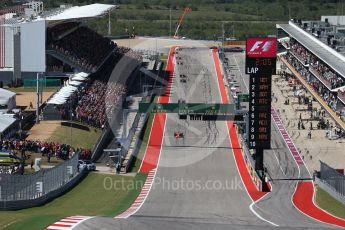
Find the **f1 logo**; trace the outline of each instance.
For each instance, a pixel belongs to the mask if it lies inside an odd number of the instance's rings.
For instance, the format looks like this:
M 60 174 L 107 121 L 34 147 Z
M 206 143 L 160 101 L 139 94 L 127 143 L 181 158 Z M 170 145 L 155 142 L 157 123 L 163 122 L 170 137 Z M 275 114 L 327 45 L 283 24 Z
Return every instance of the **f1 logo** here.
M 266 57 L 264 58 L 276 57 L 276 38 L 248 38 L 247 40 L 246 53 L 248 57 Z
M 250 52 L 253 52 L 258 50 L 258 52 L 260 48 L 263 52 L 267 52 L 270 48 L 272 46 L 272 42 L 270 41 L 262 42 L 264 41 L 256 41 L 252 48 L 251 47 Z M 262 46 L 260 45 L 263 44 Z

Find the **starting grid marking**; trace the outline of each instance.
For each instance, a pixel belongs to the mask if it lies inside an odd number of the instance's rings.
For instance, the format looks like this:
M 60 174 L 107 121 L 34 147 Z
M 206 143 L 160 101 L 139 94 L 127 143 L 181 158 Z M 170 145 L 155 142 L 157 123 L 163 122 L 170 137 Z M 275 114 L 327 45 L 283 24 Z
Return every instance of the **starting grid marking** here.
M 303 165 L 304 163 L 299 154 L 299 153 L 290 137 L 282 122 L 282 121 L 276 111 L 272 108 L 271 111 L 271 115 L 273 119 L 273 120 L 289 149 L 289 150 L 293 156 L 298 165 Z
M 143 187 L 139 195 L 134 202 L 127 210 L 115 217 L 116 218 L 127 218 L 137 212 L 139 209 L 143 204 L 146 199 L 153 184 L 155 176 L 156 170 L 157 169 L 152 169 L 148 174 L 147 178 Z
M 60 220 L 59 221 L 52 224 L 45 229 L 48 230 L 68 230 L 72 229 L 82 222 L 94 217 L 86 216 L 71 216 Z

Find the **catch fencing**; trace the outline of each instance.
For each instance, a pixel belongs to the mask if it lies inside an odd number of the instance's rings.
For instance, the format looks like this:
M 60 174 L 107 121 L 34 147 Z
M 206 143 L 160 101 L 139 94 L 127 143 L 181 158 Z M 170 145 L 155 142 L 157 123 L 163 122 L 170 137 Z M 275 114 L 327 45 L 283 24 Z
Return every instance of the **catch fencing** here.
M 27 175 L 20 175 L 0 174 L 0 210 L 13 210 L 31 207 L 40 205 L 62 194 L 75 185 L 84 174 L 85 170 L 79 172 L 78 163 L 78 156 L 76 153 L 72 158 L 53 168 L 49 169 L 43 169 L 35 173 Z
M 345 175 L 342 174 L 333 168 L 329 166 L 325 163 L 321 161 L 320 162 L 320 178 L 319 176 L 320 181 L 327 185 L 339 196 L 340 195 L 345 201 Z

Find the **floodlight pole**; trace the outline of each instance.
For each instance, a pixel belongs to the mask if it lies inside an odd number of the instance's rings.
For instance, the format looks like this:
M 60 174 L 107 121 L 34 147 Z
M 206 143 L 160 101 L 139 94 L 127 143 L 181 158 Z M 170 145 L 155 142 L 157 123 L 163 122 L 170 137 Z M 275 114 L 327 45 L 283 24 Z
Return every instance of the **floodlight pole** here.
M 169 8 L 170 16 L 170 22 L 169 33 L 169 37 L 171 37 L 171 33 L 172 27 L 171 29 L 172 23 L 171 19 L 172 21 L 171 13 L 171 7 Z
M 222 22 L 222 58 L 224 63 L 225 54 L 224 51 L 225 39 L 225 35 L 224 22 Z
M 110 37 L 111 33 L 111 10 L 109 10 L 108 15 L 108 34 Z

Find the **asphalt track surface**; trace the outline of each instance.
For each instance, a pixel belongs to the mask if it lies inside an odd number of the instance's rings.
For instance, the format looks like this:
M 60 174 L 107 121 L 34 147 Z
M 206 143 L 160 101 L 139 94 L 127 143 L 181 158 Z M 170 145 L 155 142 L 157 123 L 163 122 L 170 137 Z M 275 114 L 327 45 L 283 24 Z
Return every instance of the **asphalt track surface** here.
M 165 126 L 163 144 L 156 175 L 153 186 L 147 198 L 137 213 L 126 219 L 115 219 L 98 217 L 86 220 L 74 229 L 200 229 L 271 229 L 279 227 L 283 229 L 324 229 L 332 227 L 314 220 L 300 213 L 293 205 L 291 199 L 295 189 L 296 181 L 273 181 L 273 191 L 267 194 L 253 206 L 242 182 L 233 156 L 226 121 L 179 120 L 176 114 L 168 114 Z M 174 76 L 171 91 L 170 103 L 183 99 L 187 102 L 220 103 L 221 99 L 211 49 L 178 49 Z M 273 125 L 272 130 L 272 150 L 265 151 L 265 163 L 272 178 L 285 178 L 310 177 L 307 171 L 302 165 L 300 171 L 286 147 L 277 129 Z M 237 59 L 238 71 L 244 70 L 243 63 L 244 57 L 239 54 L 231 54 L 233 59 Z M 245 79 L 240 85 L 244 93 L 249 79 L 244 75 L 239 74 L 238 80 Z M 176 139 L 173 135 L 175 131 L 183 131 L 186 138 Z M 181 82 L 181 75 L 186 75 L 186 82 Z M 252 204 L 254 212 L 250 210 Z

